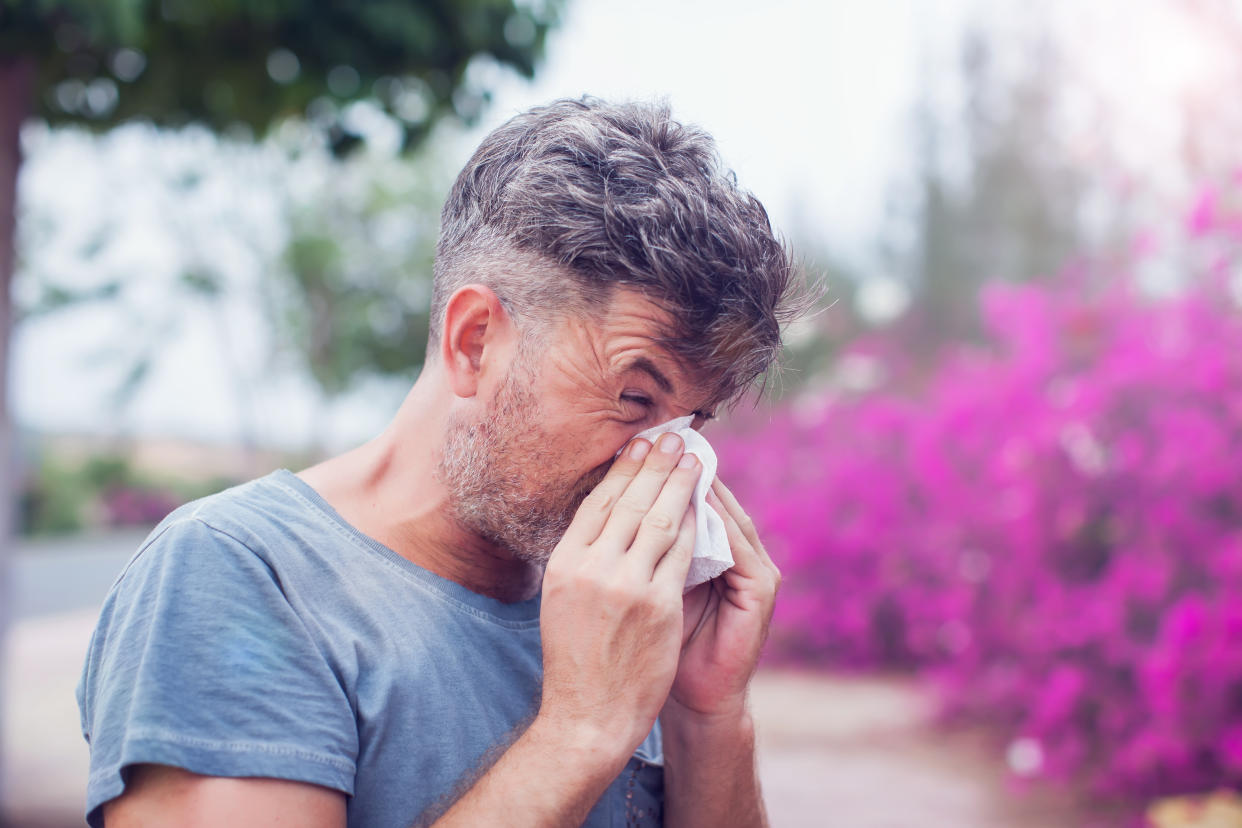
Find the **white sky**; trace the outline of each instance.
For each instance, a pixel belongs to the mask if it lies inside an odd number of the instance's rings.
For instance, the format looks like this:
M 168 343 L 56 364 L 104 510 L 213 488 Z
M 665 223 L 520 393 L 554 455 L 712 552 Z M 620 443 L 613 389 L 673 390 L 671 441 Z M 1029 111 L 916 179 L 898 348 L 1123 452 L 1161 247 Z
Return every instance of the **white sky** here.
M 829 240 L 856 240 L 872 231 L 881 207 L 888 170 L 903 151 L 902 129 L 915 88 L 918 43 L 911 0 L 835 3 L 692 0 L 685 2 L 571 2 L 565 28 L 556 36 L 542 72 L 531 87 L 515 79 L 505 84 L 481 127 L 484 132 L 526 107 L 556 97 L 588 93 L 608 98 L 667 96 L 679 118 L 705 127 L 717 139 L 726 162 L 737 171 L 740 182 L 768 204 L 778 227 L 787 223 L 798 208 L 805 209 Z
M 572 0 L 563 26 L 552 34 L 545 63 L 534 83 L 503 78 L 483 122 L 444 153 L 459 165 L 486 131 L 528 105 L 585 92 L 608 98 L 667 96 L 679 118 L 699 124 L 713 134 L 741 183 L 765 202 L 777 226 L 854 260 L 864 256 L 882 217 L 887 190 L 906 161 L 910 109 L 928 56 L 951 54 L 963 3 L 910 0 L 722 2 Z M 83 364 L 106 347 L 133 347 L 135 324 L 104 310 L 81 310 L 26 324 L 15 341 L 12 397 L 19 423 L 45 431 L 160 433 L 224 441 L 237 440 L 246 421 L 262 443 L 295 446 L 310 440 L 316 417 L 315 396 L 305 381 L 258 364 L 264 345 L 254 309 L 242 301 L 214 316 L 200 308 L 187 310 L 161 349 L 162 357 L 125 416 L 119 417 L 104 404 L 124 360 L 107 369 Z M 214 160 L 207 193 L 182 201 L 155 192 L 151 169 L 174 170 L 211 149 L 204 137 L 153 138 L 146 130 L 129 129 L 100 142 L 77 136 L 35 137 L 21 192 L 58 217 L 65 252 L 80 246 L 105 215 L 125 216 L 119 237 L 89 278 L 162 266 L 197 255 L 234 265 L 230 278 L 253 279 L 253 253 L 275 244 L 275 205 L 262 188 L 261 160 L 227 157 Z M 329 412 L 331 447 L 340 448 L 363 440 L 385 425 L 403 395 L 400 388 L 370 388 Z M 170 218 L 184 225 L 209 225 L 218 228 L 191 253 L 174 249 L 183 236 L 164 225 Z M 50 269 L 75 267 L 73 255 L 40 258 Z M 174 300 L 154 289 L 148 301 L 156 305 Z

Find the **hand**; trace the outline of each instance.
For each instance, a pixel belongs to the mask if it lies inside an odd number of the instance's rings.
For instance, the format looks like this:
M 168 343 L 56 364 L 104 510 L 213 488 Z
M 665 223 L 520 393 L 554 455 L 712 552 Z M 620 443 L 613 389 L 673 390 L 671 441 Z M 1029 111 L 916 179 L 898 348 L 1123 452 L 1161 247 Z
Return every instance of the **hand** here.
M 753 524 L 730 491 L 717 478 L 708 493 L 708 503 L 723 519 L 735 564 L 722 575 L 689 591 L 684 598 L 683 645 L 678 669 L 665 712 L 675 716 L 694 716 L 708 721 L 716 717 L 736 717 L 744 712 L 747 686 L 753 674 L 766 637 L 781 576 L 760 541 Z
M 667 698 L 677 667 L 682 641 L 682 591 L 693 549 L 694 523 L 689 503 L 702 466 L 694 455 L 684 455 L 684 442 L 675 434 L 665 434 L 653 448 L 646 440 L 634 440 L 614 463 L 608 475 L 583 502 L 568 530 L 549 558 L 542 587 L 541 624 L 544 670 L 542 702 L 538 718 L 574 733 L 597 734 L 609 742 L 615 758 L 624 761 L 647 735 Z

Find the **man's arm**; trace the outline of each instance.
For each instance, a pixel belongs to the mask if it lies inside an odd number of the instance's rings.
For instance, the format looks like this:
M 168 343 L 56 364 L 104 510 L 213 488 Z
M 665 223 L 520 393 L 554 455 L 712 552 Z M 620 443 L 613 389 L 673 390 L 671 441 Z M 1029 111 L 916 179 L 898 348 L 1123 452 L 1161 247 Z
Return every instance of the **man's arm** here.
M 622 769 L 628 757 L 616 749 L 615 739 L 587 731 L 569 732 L 537 717 L 524 732 L 443 816 L 433 822 L 420 820 L 417 828 L 433 825 L 437 828 L 491 824 L 542 826 L 581 825 L 591 808 Z
M 781 576 L 760 541 L 753 524 L 729 490 L 716 479 L 707 500 L 724 521 L 735 565 L 720 577 L 697 587 L 685 596 L 683 646 L 677 676 L 660 718 L 664 732 L 666 824 L 675 828 L 699 826 L 767 826 L 756 770 L 754 726 L 747 703 L 747 690 L 767 633 Z
M 343 793 L 313 784 L 268 778 L 231 778 L 203 776 L 175 767 L 150 764 L 134 766 L 124 794 L 104 805 L 105 828 L 153 828 L 159 826 L 177 826 L 181 828 L 214 828 L 218 826 L 302 826 L 306 828 L 343 828 L 346 823 L 345 797 Z
M 747 710 L 715 720 L 704 719 L 684 711 L 672 712 L 675 702 L 670 702 L 661 716 L 665 762 L 665 823 L 670 826 L 764 826 L 768 824 L 763 806 L 755 760 L 755 738 L 753 722 Z

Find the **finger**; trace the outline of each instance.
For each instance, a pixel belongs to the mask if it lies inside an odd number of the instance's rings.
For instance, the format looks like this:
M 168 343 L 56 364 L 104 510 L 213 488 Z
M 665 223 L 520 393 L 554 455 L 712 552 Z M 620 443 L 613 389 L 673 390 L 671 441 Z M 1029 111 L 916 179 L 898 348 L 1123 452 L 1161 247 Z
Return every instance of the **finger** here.
M 683 516 L 676 538 L 656 564 L 652 577 L 652 582 L 680 595 L 684 592 L 684 587 L 692 557 L 695 537 L 695 522 L 692 510 L 687 509 Z
M 693 524 L 693 512 L 689 506 L 703 466 L 694 454 L 683 454 L 665 483 L 656 500 L 641 521 L 634 540 L 625 554 L 627 568 L 635 572 L 641 580 L 648 581 L 652 579 L 655 567 L 680 535 L 685 518 L 689 515 Z
M 563 538 L 579 546 L 585 546 L 594 542 L 599 536 L 618 500 L 642 467 L 645 459 L 653 446 L 649 441 L 640 438 L 631 441 L 617 457 L 606 476 L 582 502 Z
M 742 529 L 714 491 L 709 491 L 707 498 L 708 503 L 720 516 L 725 526 L 726 534 L 734 560 L 734 567 L 730 570 L 746 577 L 753 577 L 760 574 L 766 567 L 764 561 Z
M 724 509 L 735 521 L 762 561 L 767 565 L 776 568 L 759 537 L 754 522 L 742 508 L 737 499 L 717 476 L 711 487 L 711 491 L 715 493 Z
M 715 579 L 699 584 L 683 594 L 683 621 L 682 646 L 684 647 L 707 619 L 712 603 L 712 596 L 716 593 Z
M 681 437 L 673 433 L 666 433 L 657 440 L 654 447 L 647 455 L 640 468 L 617 498 L 595 543 L 609 546 L 618 554 L 624 553 L 632 544 L 643 519 L 651 509 L 683 453 L 685 447 Z

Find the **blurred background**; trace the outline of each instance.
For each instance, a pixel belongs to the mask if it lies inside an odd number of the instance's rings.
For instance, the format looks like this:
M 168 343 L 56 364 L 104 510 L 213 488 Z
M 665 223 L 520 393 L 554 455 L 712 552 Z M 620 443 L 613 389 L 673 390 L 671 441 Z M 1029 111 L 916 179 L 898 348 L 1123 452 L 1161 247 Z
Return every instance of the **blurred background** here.
M 518 111 L 560 96 L 667 97 L 678 116 L 710 130 L 742 185 L 758 195 L 825 299 L 788 333 L 786 360 L 768 401 L 747 403 L 712 427 L 723 473 L 756 519 L 785 577 L 765 661 L 754 690 L 763 783 L 774 825 L 882 826 L 1242 825 L 1242 352 L 1242 4 L 1234 0 L 882 0 L 806 3 L 502 0 L 239 3 L 220 0 L 0 0 L 0 280 L 0 455 L 14 458 L 0 503 L 0 617 L 4 617 L 1 792 L 10 825 L 80 825 L 87 759 L 72 690 L 106 588 L 152 526 L 176 505 L 281 467 L 295 469 L 366 440 L 385 426 L 420 368 L 440 200 L 482 135 Z

